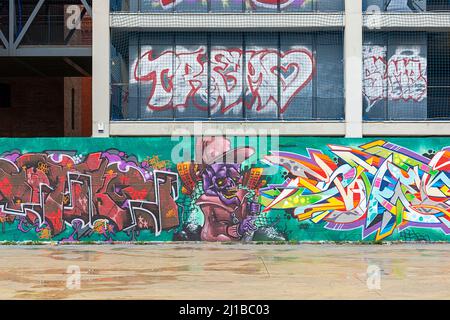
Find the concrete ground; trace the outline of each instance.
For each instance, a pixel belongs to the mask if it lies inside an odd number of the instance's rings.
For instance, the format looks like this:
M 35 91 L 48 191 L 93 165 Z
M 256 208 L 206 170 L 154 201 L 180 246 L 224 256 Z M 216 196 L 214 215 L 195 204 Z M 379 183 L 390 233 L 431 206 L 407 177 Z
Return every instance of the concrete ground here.
M 371 245 L 231 245 L 202 243 L 196 244 L 119 245 L 0 246 L 0 299 L 187 299 L 414 299 L 450 299 L 450 245 L 445 244 Z

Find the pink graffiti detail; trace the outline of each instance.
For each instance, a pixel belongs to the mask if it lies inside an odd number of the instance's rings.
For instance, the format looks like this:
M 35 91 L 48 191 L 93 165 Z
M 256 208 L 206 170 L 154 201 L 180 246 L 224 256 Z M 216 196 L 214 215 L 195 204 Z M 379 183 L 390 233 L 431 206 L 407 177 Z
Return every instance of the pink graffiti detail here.
M 256 6 L 271 9 L 277 9 L 278 7 L 278 1 L 280 4 L 280 8 L 284 8 L 289 6 L 293 3 L 297 1 L 295 0 L 252 0 L 251 2 Z M 305 0 L 299 0 L 299 5 L 301 6 L 304 4 Z
M 368 102 L 368 106 L 366 112 L 370 111 L 376 102 L 384 99 L 410 101 L 420 102 L 427 97 L 427 63 L 426 58 L 420 56 L 419 50 L 414 48 L 409 49 L 399 49 L 387 62 L 386 55 L 387 51 L 386 47 L 374 46 L 364 48 L 364 96 Z
M 261 7 L 271 9 L 277 9 L 278 7 L 278 2 L 280 2 L 280 8 L 285 8 L 296 2 L 297 2 L 299 6 L 302 6 L 305 2 L 307 0 L 251 0 L 251 4 L 257 7 Z M 160 4 L 164 11 L 165 10 L 169 10 L 183 2 L 183 0 L 160 0 Z
M 209 102 L 212 110 L 219 107 L 222 114 L 236 106 L 242 104 L 245 96 L 252 97 L 243 104 L 249 109 L 260 111 L 268 107 L 280 108 L 281 113 L 285 112 L 294 98 L 312 79 L 315 67 L 315 63 L 311 52 L 302 48 L 279 52 L 275 49 L 247 50 L 245 54 L 242 49 L 211 49 L 210 68 L 210 83 Z M 145 52 L 137 61 L 134 68 L 134 80 L 150 83 L 147 104 L 149 110 L 158 111 L 174 108 L 186 107 L 192 105 L 200 110 L 208 110 L 208 68 L 206 48 L 201 47 L 194 51 L 178 49 L 176 53 L 172 51 L 166 51 L 156 56 L 152 50 Z M 242 68 L 244 54 L 246 59 L 246 78 L 243 79 Z M 282 103 L 278 102 L 278 87 L 280 87 Z

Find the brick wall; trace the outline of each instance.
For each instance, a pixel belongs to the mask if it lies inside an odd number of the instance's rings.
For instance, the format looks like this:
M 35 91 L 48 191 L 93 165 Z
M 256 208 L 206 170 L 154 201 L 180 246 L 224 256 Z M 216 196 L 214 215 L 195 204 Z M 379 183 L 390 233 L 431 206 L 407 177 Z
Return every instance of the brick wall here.
M 41 137 L 64 136 L 64 78 L 60 77 L 50 78 L 31 77 L 33 78 L 0 78 L 0 83 L 7 83 L 11 85 L 11 108 L 6 108 L 0 109 L 0 137 Z

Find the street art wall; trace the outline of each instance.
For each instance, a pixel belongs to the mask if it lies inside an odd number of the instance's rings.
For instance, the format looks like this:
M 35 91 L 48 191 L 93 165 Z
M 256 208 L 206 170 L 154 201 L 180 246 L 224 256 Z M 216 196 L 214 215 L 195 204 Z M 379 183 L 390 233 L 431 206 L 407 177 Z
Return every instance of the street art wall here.
M 370 241 L 448 241 L 450 237 L 450 140 L 446 138 L 390 138 L 366 139 L 278 137 L 269 138 L 182 137 L 96 139 L 70 138 L 46 139 L 2 139 L 0 154 L 0 240 L 7 241 L 144 241 Z

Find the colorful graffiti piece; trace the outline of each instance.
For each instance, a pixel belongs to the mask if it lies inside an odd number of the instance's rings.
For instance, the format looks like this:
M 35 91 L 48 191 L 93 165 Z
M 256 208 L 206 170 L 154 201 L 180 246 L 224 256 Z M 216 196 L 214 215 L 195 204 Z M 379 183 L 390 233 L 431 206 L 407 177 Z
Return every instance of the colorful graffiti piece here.
M 278 149 L 262 153 L 258 148 L 261 138 L 236 142 L 224 137 L 187 138 L 181 142 L 161 137 L 156 138 L 85 140 L 64 139 L 64 144 L 77 143 L 81 150 L 67 151 L 54 147 L 54 140 L 42 139 L 33 140 L 23 139 L 17 140 L 27 152 L 5 151 L 0 156 L 0 240 L 111 241 L 289 241 L 371 241 L 375 240 L 432 241 L 448 241 L 450 233 L 450 149 L 448 140 L 436 138 L 383 140 L 281 137 Z M 172 157 L 172 150 L 183 146 L 187 143 L 186 150 L 194 150 L 193 155 L 178 161 Z M 113 144 L 120 147 L 116 149 L 103 148 Z
M 202 111 L 208 110 L 208 103 L 212 110 L 219 107 L 222 114 L 236 106 L 244 104 L 246 108 L 261 111 L 265 109 L 279 108 L 281 114 L 285 112 L 293 100 L 312 79 L 315 67 L 314 59 L 311 52 L 306 49 L 292 49 L 285 52 L 269 49 L 253 50 L 229 49 L 213 49 L 211 53 L 209 76 L 208 71 L 207 51 L 205 47 L 200 47 L 196 50 L 179 49 L 176 53 L 170 50 L 156 55 L 152 50 L 146 52 L 139 58 L 134 67 L 134 79 L 148 86 L 147 108 L 154 111 L 161 111 L 170 108 L 185 108 L 191 105 Z M 283 104 L 279 106 L 278 97 L 280 87 L 280 93 Z M 245 57 L 245 77 L 243 73 L 244 55 Z
M 369 112 L 376 102 L 386 99 L 395 101 L 399 100 L 420 102 L 427 97 L 427 59 L 420 55 L 420 50 L 413 48 L 397 50 L 395 54 L 387 60 L 387 48 L 380 46 L 364 46 L 364 95 L 368 104 L 365 112 Z
M 343 146 L 329 145 L 330 150 L 343 162 L 335 163 L 332 159 L 318 150 L 308 150 L 308 156 L 285 152 L 275 152 L 265 158 L 271 163 L 285 167 L 292 176 L 284 184 L 267 187 L 262 193 L 262 203 L 267 211 L 273 208 L 286 209 L 293 209 L 293 215 L 301 221 L 309 219 L 316 223 L 322 221 L 326 222 L 325 228 L 336 230 L 345 230 L 363 227 L 362 239 L 376 231 L 376 240 L 381 240 L 391 235 L 396 228 L 402 230 L 412 226 L 441 229 L 447 235 L 450 231 L 450 204 L 449 200 L 450 174 L 450 148 L 439 151 L 430 159 L 394 144 L 380 140 L 363 145 L 358 149 Z
M 58 152 L 36 153 L 10 153 L 0 159 L 0 217 L 18 218 L 21 231 L 33 229 L 43 234 L 45 238 L 58 235 L 65 230 L 66 224 L 71 225 L 75 230 L 69 239 L 77 239 L 86 232 L 100 232 L 107 239 L 111 239 L 111 234 L 122 231 L 127 232 L 151 229 L 158 235 L 164 229 L 171 228 L 178 225 L 177 205 L 178 177 L 176 173 L 157 170 L 149 171 L 147 162 L 140 166 L 122 152 L 112 150 L 105 152 L 91 153 L 84 158 Z

